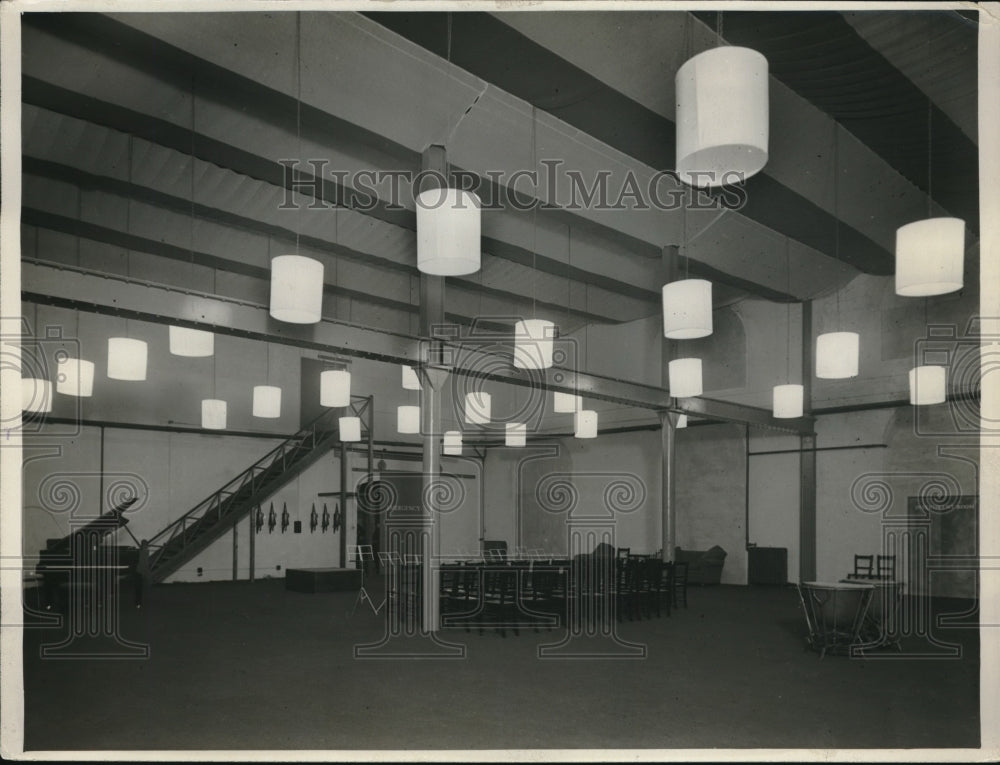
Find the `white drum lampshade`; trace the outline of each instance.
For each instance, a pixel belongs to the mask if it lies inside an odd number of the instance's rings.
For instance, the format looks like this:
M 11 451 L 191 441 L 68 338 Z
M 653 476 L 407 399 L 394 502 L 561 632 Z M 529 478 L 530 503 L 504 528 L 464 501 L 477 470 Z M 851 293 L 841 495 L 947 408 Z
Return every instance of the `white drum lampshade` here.
M 463 446 L 461 431 L 445 431 L 443 438 L 443 453 L 447 455 L 461 455 Z
M 773 386 L 773 417 L 778 418 L 795 418 L 803 416 L 804 394 L 804 387 L 795 383 Z
M 515 323 L 514 337 L 515 339 L 513 363 L 516 368 L 527 369 L 545 369 L 551 367 L 553 362 L 553 349 L 555 333 L 555 325 L 552 321 L 537 319 L 520 320 Z
M 762 53 L 743 47 L 722 46 L 697 54 L 682 65 L 676 75 L 676 170 L 682 182 L 699 187 L 715 187 L 727 183 L 737 183 L 758 173 L 767 162 L 769 130 L 768 64 Z
M 701 279 L 685 279 L 665 284 L 662 289 L 663 328 L 665 337 L 673 339 L 694 339 L 711 335 L 713 329 L 712 312 L 712 283 Z
M 25 378 L 21 377 L 21 386 L 22 411 L 37 413 L 43 413 L 50 412 L 52 408 L 52 386 L 49 380 L 34 378 Z
M 174 355 L 189 357 L 205 357 L 212 356 L 214 352 L 214 334 L 206 331 L 174 326 L 169 326 L 169 352 Z
M 314 259 L 298 255 L 280 255 L 271 260 L 270 315 L 277 320 L 289 323 L 302 324 L 318 323 L 321 319 L 324 280 L 324 268 L 322 263 Z
M 280 387 L 264 385 L 260 385 L 253 388 L 253 398 L 252 413 L 254 417 L 265 418 L 280 418 L 282 392 Z
M 56 389 L 58 393 L 81 397 L 90 397 L 93 392 L 94 368 L 93 362 L 75 358 L 66 358 L 58 361 L 57 366 L 57 378 Z
M 465 422 L 472 424 L 488 424 L 491 419 L 491 398 L 490 394 L 482 391 L 467 393 L 465 399 Z
M 554 392 L 553 397 L 553 410 L 557 413 L 575 413 L 583 408 L 583 401 L 581 396 L 577 395 L 558 392 Z
M 946 370 L 944 366 L 919 366 L 910 370 L 909 375 L 910 405 L 928 405 L 944 403 L 947 397 L 946 386 Z
M 896 231 L 895 276 L 895 290 L 898 295 L 912 297 L 940 295 L 956 291 L 963 287 L 964 279 L 965 222 L 961 219 L 949 217 L 939 217 L 914 222 L 901 227 Z
M 816 360 L 816 377 L 824 379 L 843 379 L 857 377 L 859 368 L 859 349 L 860 339 L 858 333 L 850 332 L 835 332 L 822 334 L 817 337 Z
M 698 358 L 683 358 L 671 360 L 668 365 L 669 392 L 671 396 L 681 398 L 699 396 L 703 393 L 702 368 L 702 361 Z
M 349 371 L 343 370 L 326 370 L 321 373 L 320 386 L 320 404 L 324 407 L 341 407 L 350 405 L 351 385 L 351 376 Z
M 506 424 L 505 441 L 505 445 L 509 447 L 522 447 L 526 445 L 526 438 L 527 428 L 525 423 L 510 422 Z
M 406 365 L 401 365 L 402 377 L 402 388 L 408 390 L 420 390 L 421 388 L 419 377 L 416 371 L 413 367 Z
M 575 413 L 575 438 L 597 438 L 598 416 L 596 411 L 592 410 L 581 410 Z
M 202 427 L 206 429 L 213 429 L 217 430 L 226 428 L 227 416 L 227 402 L 223 400 L 213 399 L 205 399 L 201 401 L 202 409 Z
M 688 425 L 688 414 L 680 414 L 678 417 L 677 422 L 675 426 L 676 429 L 686 428 Z
M 481 249 L 481 202 L 474 193 L 457 189 L 426 189 L 416 196 L 417 240 L 418 269 L 425 274 L 444 276 L 454 276 L 474 273 L 480 269 Z
M 397 408 L 397 431 L 401 434 L 415 434 L 420 432 L 420 406 L 404 405 Z
M 339 424 L 340 440 L 344 442 L 355 442 L 361 440 L 361 421 L 359 417 L 349 416 L 339 418 Z
M 110 337 L 108 341 L 107 375 L 110 379 L 130 381 L 142 381 L 146 380 L 147 356 L 147 342 L 125 337 Z

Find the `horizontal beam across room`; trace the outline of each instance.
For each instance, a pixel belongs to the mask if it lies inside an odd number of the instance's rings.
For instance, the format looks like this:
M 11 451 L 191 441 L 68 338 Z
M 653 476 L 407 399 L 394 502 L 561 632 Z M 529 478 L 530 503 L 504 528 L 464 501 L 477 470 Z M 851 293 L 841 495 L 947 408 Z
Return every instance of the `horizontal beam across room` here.
M 313 325 L 290 325 L 273 320 L 263 305 L 121 277 L 113 277 L 70 266 L 53 266 L 26 259 L 22 265 L 22 297 L 24 301 L 155 323 L 210 330 L 215 333 L 386 362 L 413 365 L 421 362 L 423 340 L 416 336 L 392 333 L 327 319 Z M 590 398 L 640 408 L 677 411 L 709 419 L 723 420 L 797 433 L 812 433 L 812 418 L 777 420 L 765 409 L 705 398 L 676 399 L 666 389 L 555 367 L 540 371 L 516 370 L 498 353 L 496 336 L 486 344 L 490 351 L 477 350 L 474 335 L 471 343 L 436 340 L 446 358 L 461 359 L 462 364 L 448 364 L 449 371 L 515 385 L 584 395 Z

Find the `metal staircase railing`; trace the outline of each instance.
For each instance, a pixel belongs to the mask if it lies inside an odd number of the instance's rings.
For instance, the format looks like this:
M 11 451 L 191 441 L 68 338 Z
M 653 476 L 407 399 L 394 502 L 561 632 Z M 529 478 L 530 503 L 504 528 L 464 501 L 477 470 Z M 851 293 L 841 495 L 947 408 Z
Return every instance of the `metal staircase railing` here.
M 153 582 L 160 582 L 220 537 L 256 506 L 317 460 L 339 441 L 338 417 L 343 413 L 341 409 L 328 409 L 295 434 L 284 441 L 163 529 L 150 539 L 150 568 Z M 370 403 L 370 397 L 358 397 L 366 408 Z

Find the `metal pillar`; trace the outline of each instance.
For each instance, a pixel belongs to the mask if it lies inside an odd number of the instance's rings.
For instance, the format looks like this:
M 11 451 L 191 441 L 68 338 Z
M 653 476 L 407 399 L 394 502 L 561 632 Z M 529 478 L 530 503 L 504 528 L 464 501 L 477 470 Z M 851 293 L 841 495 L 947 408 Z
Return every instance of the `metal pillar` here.
M 256 529 L 256 516 L 259 509 L 259 505 L 250 511 L 248 519 L 249 523 L 248 532 L 249 530 L 249 550 L 248 577 L 250 582 L 255 581 L 255 540 L 257 532 Z
M 800 498 L 799 521 L 799 581 L 811 581 L 816 579 L 816 438 L 815 433 L 802 433 L 800 437 Z M 812 301 L 802 302 L 801 378 L 803 387 L 804 415 L 810 417 L 812 404 L 811 399 L 811 385 L 813 364 L 812 337 Z
M 339 494 L 341 518 L 339 547 L 340 568 L 347 568 L 347 540 L 348 524 L 347 501 L 347 489 L 348 475 L 347 458 L 348 452 L 346 444 L 342 442 L 339 451 L 340 458 L 339 467 L 339 479 L 340 483 Z

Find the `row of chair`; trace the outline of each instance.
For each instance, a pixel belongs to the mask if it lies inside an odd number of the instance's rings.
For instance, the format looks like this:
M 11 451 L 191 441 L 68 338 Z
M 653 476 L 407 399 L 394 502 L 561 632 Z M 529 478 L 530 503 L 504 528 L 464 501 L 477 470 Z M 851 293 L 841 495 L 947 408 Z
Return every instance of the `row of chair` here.
M 895 581 L 896 555 L 862 555 L 854 554 L 854 572 L 848 575 L 848 579 Z

